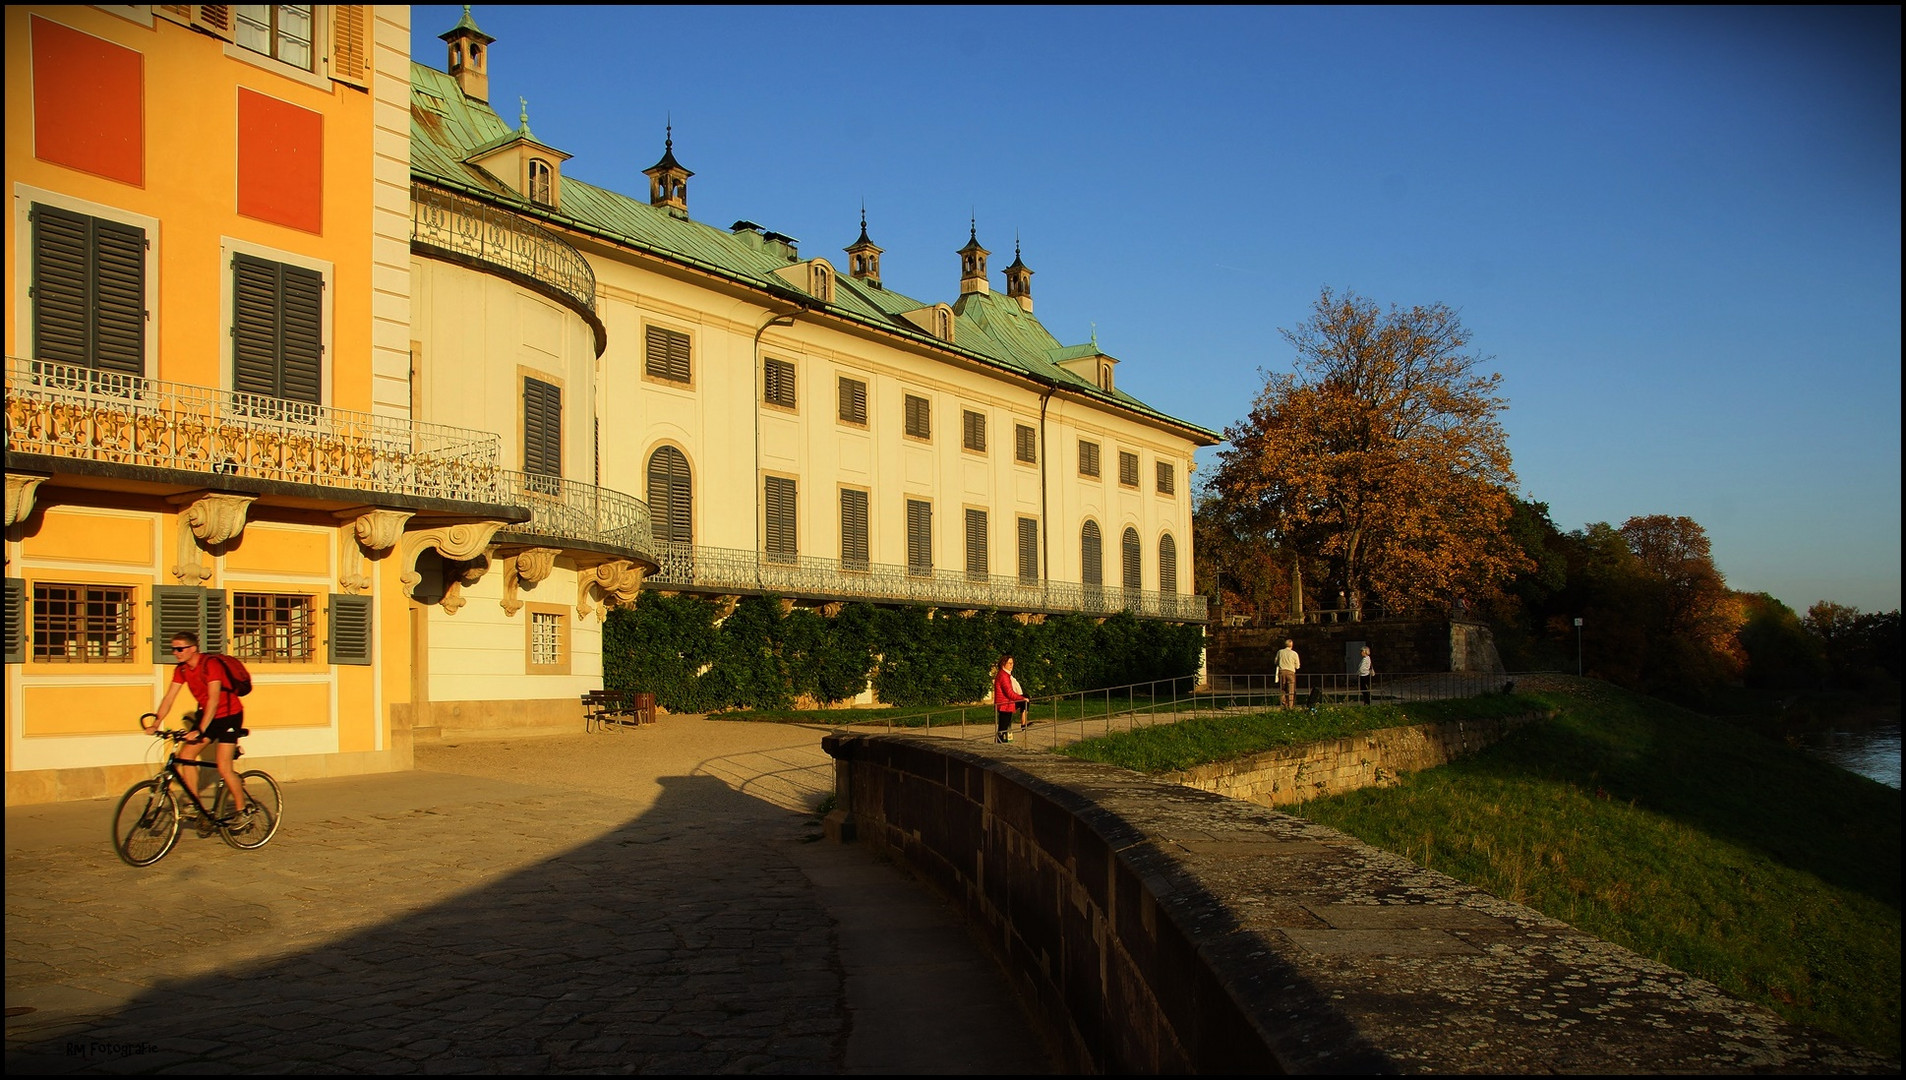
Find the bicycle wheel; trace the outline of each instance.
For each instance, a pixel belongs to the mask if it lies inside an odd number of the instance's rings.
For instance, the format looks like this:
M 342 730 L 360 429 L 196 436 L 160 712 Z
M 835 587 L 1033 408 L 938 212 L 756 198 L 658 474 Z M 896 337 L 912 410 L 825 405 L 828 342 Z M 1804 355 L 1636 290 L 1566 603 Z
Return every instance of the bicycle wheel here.
M 251 827 L 243 832 L 237 832 L 223 821 L 234 809 L 230 794 L 221 783 L 214 806 L 214 818 L 220 822 L 219 833 L 226 843 L 236 848 L 250 850 L 261 847 L 272 839 L 281 820 L 282 797 L 275 779 L 263 771 L 248 771 L 237 774 L 245 792 L 247 805 L 256 808 Z
M 134 867 L 145 867 L 157 862 L 169 852 L 178 839 L 180 825 L 176 795 L 156 780 L 148 780 L 135 785 L 126 792 L 115 809 L 113 833 L 115 851 L 123 861 Z

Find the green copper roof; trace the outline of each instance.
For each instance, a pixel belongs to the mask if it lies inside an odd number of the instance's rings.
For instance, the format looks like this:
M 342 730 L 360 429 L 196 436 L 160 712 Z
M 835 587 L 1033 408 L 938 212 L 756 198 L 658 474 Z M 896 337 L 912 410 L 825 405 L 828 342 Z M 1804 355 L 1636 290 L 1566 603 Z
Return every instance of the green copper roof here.
M 422 64 L 412 63 L 412 172 L 417 181 L 443 186 L 557 225 L 739 282 L 777 298 L 884 331 L 1171 425 L 1205 446 L 1220 440 L 1215 432 L 1161 412 L 1120 391 L 1103 391 L 1092 382 L 1058 366 L 1054 359 L 1100 354 L 1097 345 L 1063 347 L 1038 320 L 1005 295 L 967 294 L 952 305 L 956 316 L 953 344 L 939 341 L 903 316 L 932 304 L 838 274 L 833 304 L 823 304 L 773 273 L 791 262 L 781 247 L 746 232 L 736 233 L 675 216 L 665 209 L 564 174 L 559 209 L 533 204 L 481 168 L 464 163 L 473 152 L 505 143 L 518 134 L 487 105 L 466 98 L 452 77 Z

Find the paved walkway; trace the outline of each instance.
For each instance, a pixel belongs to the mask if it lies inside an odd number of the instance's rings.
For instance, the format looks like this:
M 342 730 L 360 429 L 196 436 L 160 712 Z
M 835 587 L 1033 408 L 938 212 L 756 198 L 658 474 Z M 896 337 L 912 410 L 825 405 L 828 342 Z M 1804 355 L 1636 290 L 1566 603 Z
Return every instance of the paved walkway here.
M 10 809 L 6 813 L 7 1063 L 8 1072 L 605 1072 L 1016 1073 L 1052 1071 L 1046 1051 L 1011 1000 L 1002 978 L 950 907 L 909 877 L 857 847 L 826 844 L 811 809 L 832 783 L 815 728 L 669 717 L 645 730 L 421 748 L 414 773 L 285 783 L 286 823 L 268 847 L 247 854 L 188 833 L 164 862 L 140 871 L 118 862 L 107 839 L 113 800 Z

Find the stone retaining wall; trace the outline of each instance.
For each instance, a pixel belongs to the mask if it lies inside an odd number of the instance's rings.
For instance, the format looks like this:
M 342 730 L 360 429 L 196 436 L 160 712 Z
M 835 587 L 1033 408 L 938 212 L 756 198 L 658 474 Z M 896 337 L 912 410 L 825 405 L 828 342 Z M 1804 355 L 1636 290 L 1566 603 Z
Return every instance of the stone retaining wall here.
M 1059 1038 L 1066 1068 L 1081 1072 L 1897 1072 L 1898 1065 L 1728 997 L 1712 985 L 1321 826 L 1271 809 L 1119 769 L 1017 747 L 916 736 L 834 733 L 822 741 L 836 762 L 837 809 L 827 820 L 830 836 L 857 836 L 909 867 L 956 902 L 995 950 L 1010 978 Z
M 1438 766 L 1485 747 L 1542 715 L 1532 713 L 1508 718 L 1454 721 L 1392 728 L 1265 752 L 1246 758 L 1162 774 L 1161 779 L 1271 806 L 1284 806 L 1371 786 L 1396 784 L 1399 774 Z

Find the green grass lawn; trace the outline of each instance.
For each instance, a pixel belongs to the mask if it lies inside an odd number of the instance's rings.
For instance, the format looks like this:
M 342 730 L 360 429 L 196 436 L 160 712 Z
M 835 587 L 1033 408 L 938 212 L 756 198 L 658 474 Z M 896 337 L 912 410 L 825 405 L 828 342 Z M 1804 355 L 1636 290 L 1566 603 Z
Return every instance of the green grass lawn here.
M 1896 1058 L 1900 1052 L 1900 793 L 1730 725 L 1600 684 L 1567 680 L 1565 690 L 1514 695 L 1556 712 L 1469 759 L 1402 777 L 1401 784 L 1312 801 L 1290 810 L 1718 984 L 1723 990 Z M 1184 752 L 1161 749 L 1119 754 L 1123 761 L 1148 760 L 1150 772 L 1188 766 Z M 1208 736 L 1159 728 L 1093 742 L 1169 740 L 1187 745 Z M 1275 731 L 1277 714 L 1257 722 L 1269 747 L 1297 734 Z M 1233 757 L 1251 740 L 1234 735 L 1210 740 Z M 1412 704 L 1408 722 L 1438 718 Z M 1248 724 L 1226 720 L 1191 722 L 1181 727 Z

